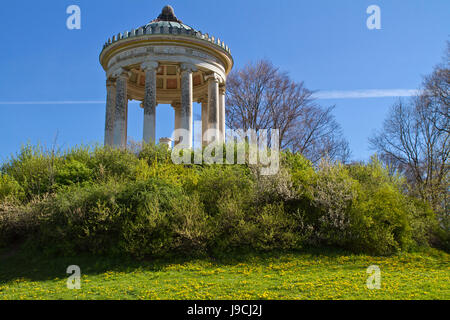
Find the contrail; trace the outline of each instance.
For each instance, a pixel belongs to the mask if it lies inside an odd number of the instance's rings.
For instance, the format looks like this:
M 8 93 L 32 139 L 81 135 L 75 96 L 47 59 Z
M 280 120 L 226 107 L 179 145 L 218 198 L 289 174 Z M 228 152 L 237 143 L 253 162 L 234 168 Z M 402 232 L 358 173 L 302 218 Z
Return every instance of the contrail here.
M 339 90 L 333 91 L 327 91 L 317 92 L 313 94 L 313 97 L 317 99 L 350 99 L 373 98 L 396 97 L 407 97 L 414 96 L 419 94 L 419 90 L 413 89 L 363 89 L 359 90 L 355 90 L 343 91 Z
M 106 104 L 106 101 L 98 100 L 75 100 L 71 101 L 0 101 L 0 105 L 65 105 L 84 104 Z M 138 103 L 142 103 L 139 101 L 130 101 L 127 103 L 131 104 Z
M 414 89 L 363 89 L 359 90 L 337 90 L 317 92 L 313 94 L 313 98 L 321 100 L 322 99 L 352 99 L 373 98 L 396 97 L 408 97 L 418 95 L 421 91 Z M 88 104 L 106 104 L 106 101 L 100 100 L 70 100 L 66 101 L 0 101 L 0 105 L 65 105 Z M 131 101 L 128 103 L 142 103 L 139 101 Z
M 93 101 L 87 100 L 81 100 L 79 101 L 0 101 L 0 105 L 57 105 L 64 104 L 68 105 L 77 104 L 104 104 L 105 102 L 106 101 L 91 100 Z

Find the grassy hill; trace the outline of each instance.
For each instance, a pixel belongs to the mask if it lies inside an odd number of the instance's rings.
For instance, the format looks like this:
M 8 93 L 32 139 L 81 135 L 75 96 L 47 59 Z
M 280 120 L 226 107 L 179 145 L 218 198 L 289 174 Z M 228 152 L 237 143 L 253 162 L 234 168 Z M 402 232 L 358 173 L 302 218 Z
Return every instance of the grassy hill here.
M 139 299 L 144 298 L 163 299 L 376 299 L 449 298 L 448 254 L 432 248 L 448 249 L 448 224 L 424 202 L 408 194 L 406 181 L 401 176 L 393 175 L 375 157 L 367 164 L 342 164 L 325 160 L 316 166 L 299 154 L 281 152 L 279 171 L 272 175 L 261 175 L 261 166 L 249 164 L 174 164 L 169 149 L 160 146 L 145 145 L 124 150 L 99 147 L 80 147 L 62 152 L 27 146 L 0 167 L 0 295 L 2 299 Z M 70 265 L 79 265 L 82 273 L 82 290 L 68 290 L 65 285 L 67 277 L 66 268 Z M 380 267 L 382 275 L 382 290 L 366 289 L 367 268 L 374 263 Z

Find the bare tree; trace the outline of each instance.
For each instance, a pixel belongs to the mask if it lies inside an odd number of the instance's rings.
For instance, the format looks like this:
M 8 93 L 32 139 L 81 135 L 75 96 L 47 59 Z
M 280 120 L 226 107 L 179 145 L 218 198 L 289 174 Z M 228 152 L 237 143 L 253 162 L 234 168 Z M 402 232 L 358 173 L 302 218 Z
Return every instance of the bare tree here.
M 448 68 L 443 68 L 440 64 L 429 77 L 425 77 L 423 90 L 421 94 L 407 102 L 400 101 L 393 105 L 381 131 L 375 134 L 370 140 L 371 147 L 376 150 L 384 161 L 405 175 L 413 192 L 429 202 L 437 212 L 445 212 L 448 205 L 449 173 L 448 163 L 450 151 L 448 104 L 449 72 Z
M 450 118 L 449 110 L 450 100 L 450 70 L 449 66 L 450 58 L 450 42 L 447 42 L 447 47 L 446 54 L 443 59 L 443 62 L 435 67 L 432 74 L 425 77 L 423 83 L 424 91 L 422 95 L 423 103 L 430 104 L 430 107 L 435 109 L 435 112 L 441 114 L 440 121 L 441 122 L 435 123 L 437 129 L 450 134 L 448 122 Z
M 299 151 L 315 163 L 323 157 L 347 161 L 349 154 L 348 143 L 343 139 L 341 130 L 332 114 L 332 108 L 323 108 L 315 103 L 312 97 L 313 92 L 305 88 L 303 82 L 298 83 L 292 80 L 286 72 L 282 72 L 269 61 L 261 60 L 254 64 L 248 64 L 241 69 L 230 73 L 227 82 L 227 126 L 234 129 L 253 129 L 257 131 L 263 129 L 278 129 L 280 134 L 280 147 L 284 149 L 288 148 L 295 152 Z

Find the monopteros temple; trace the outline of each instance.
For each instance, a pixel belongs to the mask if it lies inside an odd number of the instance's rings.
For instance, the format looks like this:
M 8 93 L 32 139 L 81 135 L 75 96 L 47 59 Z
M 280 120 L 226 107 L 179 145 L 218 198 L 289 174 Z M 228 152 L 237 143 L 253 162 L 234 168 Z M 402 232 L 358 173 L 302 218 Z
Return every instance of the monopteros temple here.
M 175 15 L 172 7 L 166 5 L 158 17 L 146 25 L 114 36 L 106 42 L 100 55 L 100 62 L 106 72 L 107 99 L 105 129 L 105 144 L 117 147 L 125 147 L 127 142 L 127 126 L 128 100 L 140 100 L 144 113 L 143 141 L 155 144 L 156 108 L 158 104 L 169 104 L 173 107 L 175 115 L 174 132 L 185 132 L 185 135 L 174 135 L 174 144 L 181 143 L 185 146 L 191 148 L 193 143 L 193 102 L 201 103 L 203 144 L 215 141 L 223 142 L 225 138 L 225 88 L 226 78 L 233 65 L 233 60 L 227 45 L 219 39 L 196 30 L 182 23 Z

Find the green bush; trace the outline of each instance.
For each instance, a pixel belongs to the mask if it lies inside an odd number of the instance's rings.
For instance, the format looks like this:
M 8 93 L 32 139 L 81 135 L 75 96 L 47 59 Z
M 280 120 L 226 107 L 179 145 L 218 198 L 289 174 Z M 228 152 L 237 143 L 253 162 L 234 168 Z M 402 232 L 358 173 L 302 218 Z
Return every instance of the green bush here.
M 37 217 L 37 212 L 33 210 L 31 206 L 18 205 L 17 202 L 10 203 L 7 201 L 0 203 L 0 247 L 7 247 L 22 242 L 31 236 L 39 227 L 39 223 Z
M 174 239 L 173 246 L 174 250 L 182 254 L 202 254 L 206 253 L 214 236 L 213 229 L 212 219 L 205 211 L 197 195 L 194 195 L 190 197 L 184 196 L 179 198 L 173 208 L 173 213 L 174 217 L 173 224 Z
M 217 203 L 217 212 L 213 215 L 214 237 L 212 251 L 217 254 L 225 252 L 233 251 L 240 248 L 251 249 L 253 239 L 255 239 L 257 231 L 255 224 L 250 223 L 248 213 L 252 213 L 251 205 L 251 201 L 249 198 L 238 193 L 229 192 L 225 192 L 219 199 Z
M 129 181 L 125 183 L 113 180 L 100 184 L 74 185 L 63 190 L 38 206 L 40 225 L 39 243 L 45 248 L 49 243 L 55 251 L 62 253 L 86 252 L 114 254 L 124 252 L 140 257 L 151 255 L 163 255 L 168 253 L 172 250 L 186 250 L 186 252 L 193 252 L 198 249 L 204 251 L 207 245 L 208 233 L 208 221 L 199 202 L 186 196 L 179 186 L 172 185 L 158 178 L 151 178 L 144 181 Z
M 254 184 L 250 170 L 245 165 L 205 165 L 202 170 L 199 171 L 196 183 L 187 188 L 188 193 L 194 192 L 198 194 L 207 212 L 212 216 L 216 215 L 219 212 L 220 200 L 224 195 L 231 194 L 238 194 L 250 198 L 252 195 Z
M 312 189 L 305 192 L 303 204 L 307 209 L 302 211 L 305 222 L 310 228 L 314 230 L 309 240 L 312 245 L 325 245 L 342 247 L 346 247 L 350 241 L 351 221 L 351 217 L 352 205 L 356 199 L 358 183 L 350 177 L 345 167 L 340 164 L 332 164 L 327 161 L 322 161 L 311 185 L 307 187 Z M 309 204 L 306 203 L 309 199 Z M 300 210 L 305 208 L 299 208 Z
M 404 249 L 410 248 L 414 243 L 412 235 L 412 223 L 414 218 L 411 214 L 411 208 L 408 197 L 402 193 L 402 188 L 404 181 L 398 176 L 394 176 L 390 175 L 388 169 L 382 165 L 380 161 L 376 158 L 372 158 L 371 162 L 366 165 L 357 164 L 349 167 L 348 174 L 358 181 L 359 185 L 359 190 L 358 199 L 354 206 L 353 215 L 354 224 L 353 233 L 356 239 L 351 247 L 361 251 L 379 254 L 389 254 Z
M 183 195 L 181 188 L 171 185 L 160 179 L 156 178 L 152 178 L 145 181 L 138 181 L 127 185 L 117 198 L 118 202 L 126 204 L 128 211 L 124 219 L 122 245 L 126 251 L 137 256 L 150 255 L 161 255 L 167 253 L 172 247 L 174 240 L 174 232 L 172 226 L 174 222 L 174 208 L 179 202 Z
M 75 184 L 59 191 L 58 193 L 37 204 L 36 209 L 39 213 L 40 231 L 35 243 L 40 246 L 64 254 L 72 254 L 76 252 L 83 252 L 104 253 L 108 252 L 117 245 L 120 236 L 122 215 L 126 212 L 126 208 L 116 200 L 123 188 L 119 182 L 113 181 L 102 183 L 81 185 Z
M 394 253 L 403 249 L 408 249 L 412 244 L 412 237 L 408 209 L 404 196 L 392 187 L 388 185 L 384 185 L 369 193 L 367 189 L 362 191 L 352 213 L 352 238 L 353 241 L 349 243 L 349 247 L 353 250 L 386 255 Z
M 129 254 L 140 257 L 170 254 L 216 254 L 237 250 L 257 250 L 298 249 L 305 245 L 321 247 L 330 246 L 361 252 L 384 255 L 428 245 L 449 246 L 448 225 L 438 219 L 428 204 L 406 194 L 406 183 L 402 177 L 393 175 L 375 158 L 367 164 L 345 165 L 324 160 L 318 167 L 299 154 L 282 152 L 279 173 L 269 176 L 262 176 L 258 166 L 246 164 L 238 165 L 174 165 L 167 147 L 144 144 L 133 149 L 120 150 L 108 147 L 76 147 L 62 154 L 28 146 L 2 166 L 0 177 L 0 245 L 8 246 L 14 242 L 27 240 L 42 249 L 65 254 L 88 252 L 99 254 Z
M 117 149 L 105 146 L 107 147 L 96 147 L 92 152 L 90 159 L 88 160 L 87 167 L 93 170 L 96 179 L 100 181 L 105 181 L 111 178 L 131 178 L 139 161 L 136 155 L 128 150 Z
M 18 182 L 24 191 L 26 197 L 29 201 L 35 196 L 42 195 L 51 191 L 54 186 L 55 180 L 56 169 L 60 160 L 58 154 L 45 150 L 39 146 L 34 147 L 30 146 L 24 146 L 19 153 L 8 162 L 2 166 L 2 171 Z
M 17 181 L 13 178 L 5 174 L 0 174 L 0 204 L 4 201 L 19 201 L 23 200 L 25 194 L 23 189 Z
M 285 210 L 283 202 L 272 203 L 259 206 L 255 203 L 253 198 L 237 193 L 225 193 L 220 199 L 218 203 L 218 213 L 213 217 L 214 225 L 214 241 L 213 252 L 220 253 L 241 249 L 265 251 L 277 249 L 295 249 L 300 248 L 303 240 L 303 234 L 299 225 L 299 221 L 297 216 Z
M 301 248 L 304 237 L 296 216 L 286 211 L 283 202 L 278 202 L 280 203 L 267 204 L 261 208 L 260 212 L 255 217 L 254 225 L 256 226 L 256 235 L 252 247 L 256 249 L 263 250 L 285 249 L 288 250 L 297 249 Z
M 55 177 L 55 180 L 57 184 L 66 186 L 71 185 L 75 183 L 84 183 L 90 181 L 92 181 L 93 177 L 93 171 L 85 164 L 77 160 L 73 159 L 68 159 L 61 164 L 57 170 Z
M 148 164 L 151 165 L 154 163 L 172 163 L 170 149 L 165 145 L 157 145 L 144 143 L 138 152 L 138 158 L 147 161 Z
M 383 168 L 379 162 L 373 161 L 367 165 L 358 165 L 346 166 L 322 161 L 317 174 L 317 180 L 313 187 L 313 207 L 318 208 L 306 217 L 307 223 L 314 229 L 313 236 L 310 240 L 314 243 L 347 248 L 357 252 L 366 252 L 374 254 L 391 254 L 402 249 L 408 249 L 413 244 L 412 229 L 412 219 L 408 199 L 401 191 L 401 183 L 390 176 L 386 168 Z
M 310 161 L 298 153 L 293 153 L 289 151 L 281 153 L 281 159 L 282 167 L 288 170 L 292 184 L 293 192 L 297 193 L 297 198 L 306 198 L 312 200 L 313 197 L 312 192 L 312 186 L 316 180 L 316 171 Z

